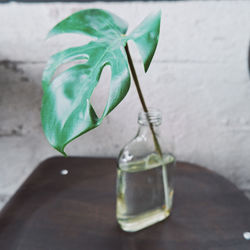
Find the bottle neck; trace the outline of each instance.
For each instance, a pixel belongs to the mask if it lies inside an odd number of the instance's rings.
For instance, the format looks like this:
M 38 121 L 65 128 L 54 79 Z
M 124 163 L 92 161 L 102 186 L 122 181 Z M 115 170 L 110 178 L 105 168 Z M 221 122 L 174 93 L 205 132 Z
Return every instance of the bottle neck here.
M 159 127 L 161 124 L 161 120 L 162 120 L 161 116 L 161 112 L 159 110 L 150 108 L 148 112 L 145 112 L 141 111 L 138 116 L 138 120 L 139 128 L 138 135 L 146 135 L 150 133 L 150 134 L 152 133 L 151 130 L 150 126 L 152 126 L 155 132 L 156 136 L 160 135 L 159 134 Z
M 152 132 L 149 126 L 140 125 L 138 131 L 137 136 L 143 136 L 151 138 L 152 136 Z M 153 126 L 156 137 L 159 137 L 160 133 L 159 126 Z

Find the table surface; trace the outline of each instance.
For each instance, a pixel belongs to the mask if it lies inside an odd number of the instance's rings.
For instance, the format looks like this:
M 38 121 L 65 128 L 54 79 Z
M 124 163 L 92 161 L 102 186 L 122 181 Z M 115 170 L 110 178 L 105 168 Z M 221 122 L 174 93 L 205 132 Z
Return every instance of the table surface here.
M 101 158 L 87 158 L 73 157 L 69 158 L 55 157 L 41 163 L 4 208 L 0 215 L 0 250 L 7 250 L 95 250 L 173 250 L 223 250 L 250 250 L 250 240 L 244 239 L 243 233 L 250 230 L 250 201 L 233 185 L 222 177 L 204 168 L 185 163 L 177 163 L 175 179 L 175 189 L 174 206 L 171 216 L 166 220 L 153 226 L 136 233 L 128 233 L 121 231 L 116 223 L 115 214 L 115 198 L 116 164 L 115 159 Z M 68 170 L 68 175 L 61 170 Z

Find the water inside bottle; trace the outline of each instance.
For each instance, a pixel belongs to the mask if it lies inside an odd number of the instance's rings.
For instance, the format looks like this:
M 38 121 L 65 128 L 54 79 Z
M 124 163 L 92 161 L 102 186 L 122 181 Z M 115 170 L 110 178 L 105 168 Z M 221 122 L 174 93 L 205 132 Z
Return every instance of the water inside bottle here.
M 170 176 L 167 176 L 167 168 L 173 168 L 174 158 L 170 155 L 164 155 L 163 160 L 156 154 L 152 154 L 139 161 L 130 162 L 129 164 L 119 164 L 117 179 L 118 177 L 117 186 L 117 218 L 118 222 L 124 231 L 127 231 L 131 232 L 139 230 L 163 220 L 169 216 L 172 203 L 173 193 L 173 189 L 170 183 Z M 168 171 L 169 174 L 172 171 Z

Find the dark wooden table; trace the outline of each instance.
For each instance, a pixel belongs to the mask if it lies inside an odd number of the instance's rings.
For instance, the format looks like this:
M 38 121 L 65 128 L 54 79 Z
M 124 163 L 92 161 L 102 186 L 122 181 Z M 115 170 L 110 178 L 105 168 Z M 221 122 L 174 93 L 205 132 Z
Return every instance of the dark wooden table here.
M 149 228 L 136 233 L 126 233 L 120 230 L 116 223 L 115 216 L 115 197 L 116 163 L 115 159 L 73 158 L 56 157 L 47 160 L 40 164 L 2 211 L 0 215 L 0 250 L 7 250 L 114 250 L 206 250 L 250 250 L 250 240 L 244 239 L 243 233 L 250 230 L 250 201 L 228 181 L 212 172 L 200 167 L 185 163 L 178 163 L 176 168 L 175 195 L 173 213 L 168 219 Z

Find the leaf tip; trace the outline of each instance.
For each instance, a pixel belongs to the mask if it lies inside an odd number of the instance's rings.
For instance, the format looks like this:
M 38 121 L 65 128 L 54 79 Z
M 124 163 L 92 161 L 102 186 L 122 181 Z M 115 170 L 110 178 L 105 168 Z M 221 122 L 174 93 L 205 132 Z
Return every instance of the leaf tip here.
M 162 13 L 161 9 L 160 8 L 157 12 L 157 16 L 158 14 L 160 18 Z
M 154 16 L 159 18 L 160 19 L 161 19 L 162 11 L 163 10 L 159 9 L 154 11 L 151 13 L 151 16 Z
M 45 40 L 47 40 L 53 36 L 55 35 L 54 28 L 52 28 L 48 33 L 46 37 L 45 36 Z
M 65 147 L 55 146 L 53 147 L 65 157 L 69 156 L 65 153 L 64 148 Z

